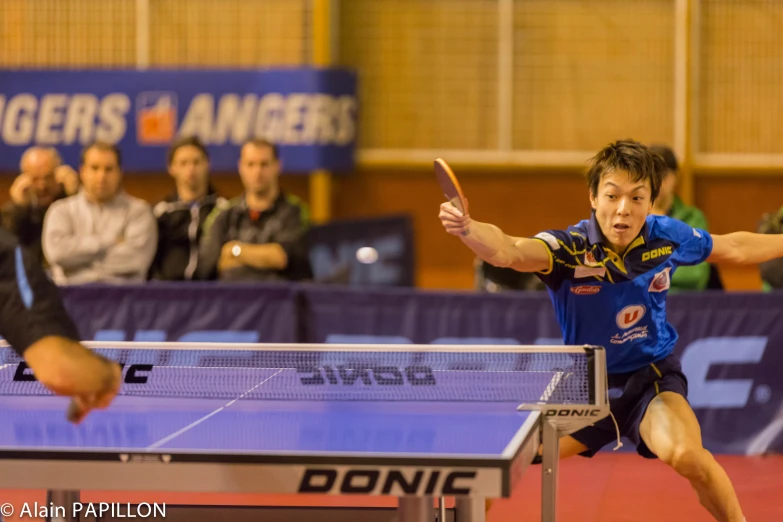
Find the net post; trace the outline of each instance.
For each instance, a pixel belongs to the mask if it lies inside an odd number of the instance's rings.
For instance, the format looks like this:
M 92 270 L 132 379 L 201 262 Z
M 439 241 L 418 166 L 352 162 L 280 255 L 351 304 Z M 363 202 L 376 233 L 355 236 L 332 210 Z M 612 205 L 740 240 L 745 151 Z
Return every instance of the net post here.
M 557 485 L 558 477 L 559 455 L 559 433 L 557 424 L 554 419 L 544 418 L 542 422 L 542 508 L 541 522 L 556 522 L 556 517 Z
M 455 522 L 486 522 L 486 503 L 484 498 L 472 497 L 455 497 Z
M 405 496 L 398 499 L 398 522 L 433 522 L 435 515 L 433 507 L 433 497 L 427 496 Z
M 51 490 L 47 492 L 47 501 L 46 505 L 49 506 L 46 522 L 78 522 L 80 519 L 78 512 L 74 509 L 74 505 L 80 503 L 80 491 Z

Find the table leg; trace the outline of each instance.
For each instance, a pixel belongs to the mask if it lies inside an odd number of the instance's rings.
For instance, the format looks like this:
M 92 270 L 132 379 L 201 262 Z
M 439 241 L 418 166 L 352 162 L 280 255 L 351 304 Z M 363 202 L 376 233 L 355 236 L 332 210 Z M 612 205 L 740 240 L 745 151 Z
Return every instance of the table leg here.
M 74 504 L 80 502 L 80 491 L 67 491 L 57 490 L 47 492 L 47 505 L 49 516 L 46 522 L 78 522 L 79 518 L 79 514 L 74 509 Z
M 544 419 L 542 427 L 542 442 L 543 446 L 542 465 L 542 522 L 556 522 L 556 511 L 557 489 L 559 457 L 559 435 L 556 423 L 548 419 Z
M 484 498 L 470 497 L 456 497 L 455 502 L 455 518 L 456 522 L 485 522 L 486 518 L 486 503 Z
M 407 496 L 399 498 L 398 507 L 398 522 L 433 522 L 435 516 L 433 504 L 433 497 L 427 496 L 421 497 Z

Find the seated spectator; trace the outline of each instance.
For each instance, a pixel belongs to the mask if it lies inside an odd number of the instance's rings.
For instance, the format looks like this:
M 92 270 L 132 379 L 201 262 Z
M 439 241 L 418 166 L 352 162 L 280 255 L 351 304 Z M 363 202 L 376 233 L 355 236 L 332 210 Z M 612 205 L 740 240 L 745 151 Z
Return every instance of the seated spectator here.
M 276 145 L 263 140 L 256 139 L 246 142 L 241 148 L 238 169 L 245 191 L 244 195 L 232 199 L 226 209 L 216 208 L 208 220 L 201 246 L 201 256 L 198 267 L 201 279 L 217 278 L 221 280 L 240 281 L 303 280 L 312 278 L 306 239 L 309 223 L 308 207 L 296 197 L 282 191 L 279 187 L 279 178 L 281 166 Z
M 685 204 L 675 192 L 677 183 L 678 162 L 673 152 L 669 147 L 661 146 L 651 146 L 650 149 L 663 157 L 668 169 L 662 182 L 659 195 L 654 204 L 653 213 L 664 215 L 680 220 L 694 228 L 708 230 L 708 224 L 705 216 L 699 209 Z M 710 287 L 719 286 L 713 269 L 708 262 L 693 266 L 680 266 L 672 276 L 670 292 L 674 293 L 682 291 L 699 291 Z
M 20 174 L 14 181 L 9 190 L 10 201 L 5 204 L 0 211 L 1 226 L 17 237 L 20 244 L 28 249 L 34 260 L 44 266 L 48 266 L 43 254 L 41 240 L 44 217 L 50 205 L 55 201 L 76 193 L 79 187 L 78 174 L 69 166 L 61 164 L 61 157 L 55 148 L 34 146 L 29 148 L 23 153 L 20 163 Z
M 54 202 L 45 216 L 43 231 L 43 252 L 51 264 L 53 281 L 60 285 L 98 282 L 117 283 L 141 282 L 145 280 L 157 246 L 157 226 L 149 204 L 124 192 L 122 185 L 122 177 L 120 152 L 114 145 L 97 142 L 86 147 L 82 153 L 80 171 L 83 189 L 75 195 Z
M 196 276 L 199 257 L 199 247 L 203 233 L 203 226 L 208 216 L 216 207 L 227 208 L 227 200 L 219 196 L 209 182 L 209 159 L 207 150 L 201 141 L 194 137 L 183 137 L 172 144 L 167 155 L 168 170 L 175 182 L 175 192 L 156 205 L 153 210 L 158 223 L 158 240 L 157 251 L 150 270 L 150 279 L 163 280 L 192 280 Z

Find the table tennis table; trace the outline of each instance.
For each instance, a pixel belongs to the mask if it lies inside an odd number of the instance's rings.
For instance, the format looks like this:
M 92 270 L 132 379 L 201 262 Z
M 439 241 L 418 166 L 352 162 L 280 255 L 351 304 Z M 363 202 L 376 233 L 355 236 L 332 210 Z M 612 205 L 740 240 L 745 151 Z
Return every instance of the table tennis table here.
M 485 517 L 485 499 L 508 497 L 543 442 L 542 521 L 555 521 L 558 438 L 608 415 L 604 349 L 594 346 L 278 345 L 85 342 L 92 349 L 124 365 L 124 387 L 110 408 L 92 412 L 79 427 L 65 421 L 66 398 L 53 396 L 39 384 L 24 363 L 8 346 L 0 350 L 0 488 L 46 489 L 55 505 L 71 505 L 83 490 L 304 494 L 383 495 L 398 498 L 398 517 L 402 522 L 425 522 L 443 515 L 443 498 L 454 498 L 458 521 L 481 522 Z M 433 506 L 441 499 L 440 513 Z

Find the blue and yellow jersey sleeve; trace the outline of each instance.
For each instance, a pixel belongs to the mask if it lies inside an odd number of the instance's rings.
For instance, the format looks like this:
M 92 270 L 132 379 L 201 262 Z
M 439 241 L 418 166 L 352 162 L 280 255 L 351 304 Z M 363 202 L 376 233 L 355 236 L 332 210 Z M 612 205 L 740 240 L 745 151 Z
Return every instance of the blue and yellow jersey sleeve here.
M 555 289 L 559 287 L 563 281 L 570 278 L 577 266 L 582 265 L 582 259 L 586 252 L 587 239 L 584 233 L 572 226 L 567 230 L 550 229 L 536 234 L 532 239 L 541 241 L 546 247 L 550 256 L 550 263 L 548 269 L 537 273 L 538 277 L 550 288 Z
M 684 266 L 698 265 L 706 260 L 712 252 L 713 244 L 711 235 L 705 230 L 694 228 L 679 220 L 661 216 L 653 220 L 652 234 L 658 237 L 669 240 L 674 245 L 671 260 L 675 265 Z

